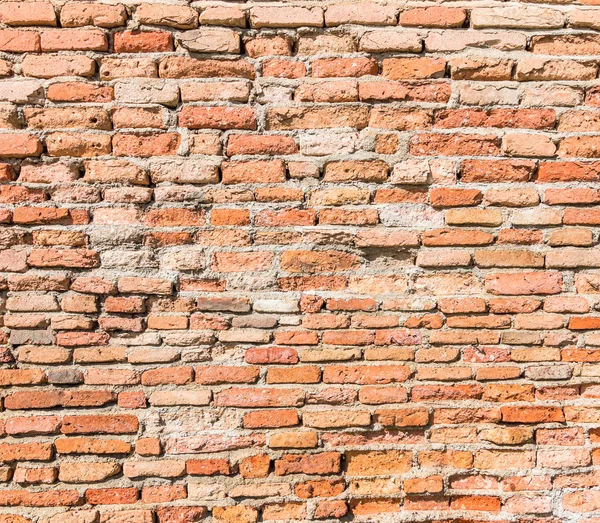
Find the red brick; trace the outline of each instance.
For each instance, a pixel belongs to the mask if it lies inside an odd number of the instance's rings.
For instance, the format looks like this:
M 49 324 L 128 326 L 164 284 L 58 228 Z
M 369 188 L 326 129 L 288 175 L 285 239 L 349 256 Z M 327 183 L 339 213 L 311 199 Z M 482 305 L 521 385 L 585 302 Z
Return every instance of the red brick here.
M 237 161 L 227 162 L 222 164 L 222 182 L 226 184 L 251 183 L 274 183 L 286 181 L 286 171 L 285 166 L 281 160 L 269 160 L 267 161 Z
M 39 33 L 31 31 L 12 30 L 8 30 L 0 30 L 0 50 L 4 52 L 16 53 L 35 52 L 41 52 Z
M 3 4 L 0 9 L 0 21 L 5 24 L 13 26 L 41 25 L 46 26 L 56 26 L 56 15 L 53 7 L 50 2 L 37 2 L 33 5 L 28 3 L 20 3 L 15 1 L 11 1 Z
M 439 7 L 431 7 L 408 9 L 400 13 L 400 24 L 404 26 L 415 27 L 462 27 L 466 19 L 466 14 L 465 10 L 457 8 Z
M 154 156 L 167 156 L 176 155 L 180 144 L 180 135 L 176 133 L 160 133 L 139 135 L 131 134 L 122 134 L 120 133 L 113 136 L 112 142 L 113 146 L 113 151 L 116 156 L 136 156 L 144 158 Z
M 162 78 L 199 78 L 228 77 L 254 79 L 255 75 L 255 69 L 250 63 L 244 60 L 218 61 L 220 60 L 198 59 L 186 57 L 169 56 L 160 61 L 159 66 L 159 76 Z
M 212 107 L 184 106 L 179 113 L 179 122 L 180 126 L 192 129 L 231 129 L 256 130 L 256 117 L 253 109 L 245 107 Z
M 46 490 L 34 493 L 26 490 L 3 490 L 0 494 L 0 506 L 46 507 L 74 506 L 80 503 L 80 493 L 76 490 L 56 489 L 58 490 Z
M 306 474 L 316 474 L 321 475 L 334 474 L 340 471 L 341 459 L 341 455 L 336 452 L 324 452 L 319 454 L 305 455 L 285 454 L 279 459 L 275 461 L 275 474 L 280 476 L 284 475 L 301 473 Z
M 0 158 L 12 157 L 17 158 L 22 158 L 30 156 L 40 156 L 42 152 L 42 145 L 38 138 L 32 135 L 23 133 L 19 133 L 17 134 L 0 134 Z
M 115 505 L 136 503 L 138 496 L 138 489 L 131 487 L 127 488 L 100 488 L 96 489 L 90 488 L 85 491 L 85 499 L 88 504 L 93 505 Z
M 53 84 L 48 87 L 47 94 L 48 99 L 57 102 L 110 102 L 113 98 L 113 89 L 110 87 L 97 86 L 81 82 L 62 82 Z
M 495 183 L 526 182 L 530 180 L 535 170 L 535 163 L 527 160 L 466 160 L 461 163 L 461 181 L 466 182 L 480 183 L 482 182 Z
M 263 63 L 262 73 L 264 77 L 269 77 L 293 79 L 301 78 L 306 76 L 306 66 L 301 62 L 296 62 L 288 60 L 268 60 Z
M 127 434 L 137 432 L 139 424 L 137 419 L 134 415 L 96 416 L 64 416 L 61 431 L 65 434 L 88 434 L 92 433 L 111 434 Z
M 216 458 L 214 459 L 208 459 L 188 460 L 186 463 L 186 470 L 188 474 L 204 476 L 225 475 L 230 475 L 234 471 L 229 460 Z
M 238 154 L 258 154 L 281 155 L 293 154 L 298 152 L 298 148 L 293 138 L 291 137 L 276 135 L 256 135 L 234 134 L 229 137 L 227 149 L 227 155 L 232 156 Z
M 126 31 L 115 33 L 114 39 L 114 49 L 116 53 L 133 53 L 156 52 L 167 52 L 173 50 L 173 42 L 171 33 L 158 31 Z
M 412 155 L 417 156 L 429 156 L 433 155 L 452 156 L 464 155 L 495 156 L 499 155 L 499 143 L 497 138 L 492 135 L 456 134 L 449 135 L 435 134 L 423 134 L 419 135 L 414 135 L 410 140 L 409 149 Z
M 320 59 L 312 62 L 312 76 L 321 78 L 334 77 L 358 77 L 368 75 L 377 75 L 378 71 L 378 66 L 376 60 L 365 58 L 337 58 L 335 59 Z
M 443 77 L 446 65 L 446 61 L 441 58 L 387 58 L 382 61 L 382 75 L 392 80 L 422 79 Z

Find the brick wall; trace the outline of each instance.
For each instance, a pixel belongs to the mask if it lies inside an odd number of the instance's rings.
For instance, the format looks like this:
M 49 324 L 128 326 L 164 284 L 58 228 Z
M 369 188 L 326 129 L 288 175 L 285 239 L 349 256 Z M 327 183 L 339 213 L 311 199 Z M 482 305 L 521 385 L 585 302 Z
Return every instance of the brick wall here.
M 600 8 L 595 0 L 445 2 L 189 1 L 0 1 L 0 261 L 0 523 L 250 523 L 276 520 L 600 523 L 600 252 L 597 241 L 600 218 L 600 106 Z

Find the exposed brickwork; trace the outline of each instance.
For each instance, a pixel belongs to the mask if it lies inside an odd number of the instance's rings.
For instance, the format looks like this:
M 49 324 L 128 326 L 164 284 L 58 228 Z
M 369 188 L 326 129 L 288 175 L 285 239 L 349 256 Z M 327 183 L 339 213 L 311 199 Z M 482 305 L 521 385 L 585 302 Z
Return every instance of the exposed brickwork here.
M 251 523 L 275 520 L 600 523 L 600 251 L 597 244 L 600 221 L 600 8 L 595 0 L 408 2 L 305 1 L 257 2 L 175 0 L 171 3 L 74 0 L 1 1 L 0 6 L 0 459 L 0 523 Z

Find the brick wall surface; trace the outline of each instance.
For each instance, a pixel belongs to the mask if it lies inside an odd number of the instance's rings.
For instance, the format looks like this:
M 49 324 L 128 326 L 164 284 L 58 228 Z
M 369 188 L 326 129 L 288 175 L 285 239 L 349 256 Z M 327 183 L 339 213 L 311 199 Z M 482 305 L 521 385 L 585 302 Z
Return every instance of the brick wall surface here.
M 600 523 L 600 109 L 600 7 L 597 0 L 328 2 L 140 1 L 0 1 L 0 523 L 250 523 L 276 520 Z

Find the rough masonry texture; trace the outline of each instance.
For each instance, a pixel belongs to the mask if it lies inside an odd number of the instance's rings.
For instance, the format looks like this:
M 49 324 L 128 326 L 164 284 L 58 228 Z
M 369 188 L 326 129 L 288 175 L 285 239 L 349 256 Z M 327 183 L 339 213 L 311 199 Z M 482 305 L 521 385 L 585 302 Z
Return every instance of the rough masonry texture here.
M 140 1 L 0 1 L 0 523 L 245 523 L 308 520 L 390 522 L 600 523 L 600 132 L 600 7 L 598 0 L 330 2 Z

